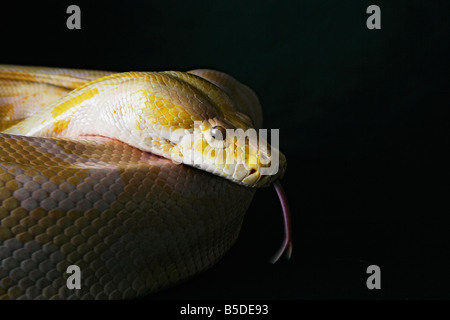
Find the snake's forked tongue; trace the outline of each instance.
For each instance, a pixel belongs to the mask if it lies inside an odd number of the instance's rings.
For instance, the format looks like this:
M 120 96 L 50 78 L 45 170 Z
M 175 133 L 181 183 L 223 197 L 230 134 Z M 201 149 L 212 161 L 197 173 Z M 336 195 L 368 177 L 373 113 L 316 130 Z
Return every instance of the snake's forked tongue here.
M 276 263 L 284 253 L 289 260 L 292 252 L 292 238 L 290 220 L 290 215 L 289 208 L 286 196 L 279 180 L 278 180 L 273 184 L 280 200 L 282 208 L 284 221 L 285 237 L 283 242 L 280 248 L 272 258 L 270 263 Z

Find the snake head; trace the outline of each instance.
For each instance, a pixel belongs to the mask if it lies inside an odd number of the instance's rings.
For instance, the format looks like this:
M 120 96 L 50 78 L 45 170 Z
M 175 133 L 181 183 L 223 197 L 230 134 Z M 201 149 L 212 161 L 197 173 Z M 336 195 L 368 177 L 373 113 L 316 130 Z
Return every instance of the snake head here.
M 197 122 L 192 133 L 182 135 L 178 141 L 171 156 L 173 160 L 187 164 L 222 177 L 242 185 L 250 187 L 266 187 L 283 175 L 286 167 L 286 160 L 283 154 L 276 148 L 268 144 L 266 139 L 255 129 L 238 127 L 226 118 L 214 118 Z
M 211 81 L 201 77 L 211 73 L 217 75 L 215 71 L 206 70 L 202 72 L 187 73 L 171 71 L 158 74 L 160 83 L 156 95 L 155 88 L 144 93 L 145 97 L 144 102 L 145 108 L 141 109 L 139 127 L 145 126 L 146 130 L 139 130 L 145 135 L 136 147 L 168 158 L 177 163 L 183 163 L 225 178 L 239 184 L 250 187 L 265 187 L 283 176 L 286 166 L 286 158 L 278 149 L 278 130 L 271 130 L 271 136 L 272 146 L 267 141 L 267 130 L 255 130 L 254 120 L 242 111 L 261 110 L 256 96 L 252 99 L 234 99 L 236 95 L 219 86 L 223 82 Z M 227 75 L 221 74 L 225 76 L 228 84 L 244 86 Z M 245 101 L 257 102 L 257 106 L 245 106 Z

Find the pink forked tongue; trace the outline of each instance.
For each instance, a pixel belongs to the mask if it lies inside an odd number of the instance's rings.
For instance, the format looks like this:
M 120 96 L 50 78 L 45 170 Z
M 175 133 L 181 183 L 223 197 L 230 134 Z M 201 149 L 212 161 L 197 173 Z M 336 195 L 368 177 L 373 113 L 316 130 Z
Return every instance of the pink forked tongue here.
M 284 222 L 285 236 L 284 240 L 281 246 L 275 255 L 271 258 L 271 263 L 276 263 L 284 253 L 289 260 L 292 252 L 292 240 L 290 220 L 290 214 L 287 199 L 280 182 L 278 180 L 273 184 L 280 200 L 282 206 Z

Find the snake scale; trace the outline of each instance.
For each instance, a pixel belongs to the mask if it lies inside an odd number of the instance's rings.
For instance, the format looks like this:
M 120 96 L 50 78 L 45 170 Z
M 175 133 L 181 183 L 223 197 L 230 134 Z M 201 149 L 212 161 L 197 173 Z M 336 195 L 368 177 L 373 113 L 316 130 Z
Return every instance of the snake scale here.
M 0 299 L 128 299 L 156 292 L 188 279 L 215 264 L 235 242 L 239 234 L 244 215 L 257 188 L 275 184 L 286 212 L 286 205 L 279 181 L 287 167 L 285 157 L 279 152 L 279 167 L 270 175 L 263 175 L 260 169 L 270 167 L 270 144 L 265 150 L 251 141 L 228 136 L 227 129 L 260 129 L 262 124 L 262 112 L 258 99 L 251 89 L 224 73 L 211 70 L 195 70 L 187 72 L 129 72 L 121 73 L 55 68 L 0 65 Z M 67 268 L 75 264 L 81 271 L 81 289 L 69 289 Z M 285 215 L 286 237 L 278 256 L 291 249 L 289 217 Z M 223 159 L 242 159 L 242 163 L 230 164 Z M 172 138 L 174 132 L 180 133 L 177 140 Z

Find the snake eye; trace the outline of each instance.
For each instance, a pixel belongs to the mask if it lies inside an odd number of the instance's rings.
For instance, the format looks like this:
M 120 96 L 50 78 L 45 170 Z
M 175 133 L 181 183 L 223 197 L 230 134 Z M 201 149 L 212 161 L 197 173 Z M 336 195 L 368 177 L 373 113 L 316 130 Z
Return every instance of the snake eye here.
M 211 128 L 210 133 L 212 137 L 213 138 L 220 141 L 225 140 L 226 136 L 226 132 L 225 128 L 224 128 L 220 126 L 215 126 Z

